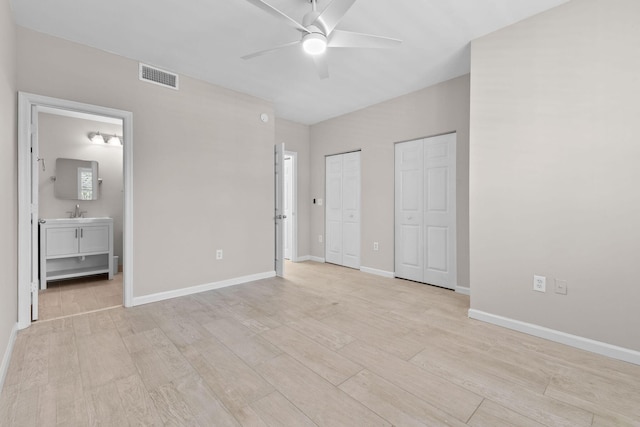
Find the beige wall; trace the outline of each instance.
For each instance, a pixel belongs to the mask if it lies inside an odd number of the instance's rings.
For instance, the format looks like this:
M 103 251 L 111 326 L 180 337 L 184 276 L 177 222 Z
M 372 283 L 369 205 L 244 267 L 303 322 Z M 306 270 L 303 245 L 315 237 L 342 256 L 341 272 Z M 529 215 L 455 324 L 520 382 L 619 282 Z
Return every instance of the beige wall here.
M 326 155 L 361 149 L 362 181 L 361 266 L 394 272 L 394 143 L 456 131 L 457 135 L 457 240 L 458 286 L 469 286 L 468 223 L 469 79 L 466 75 L 365 109 L 311 126 L 311 198 L 324 198 L 324 172 Z M 324 245 L 318 241 L 318 235 L 324 235 L 324 205 L 311 205 L 311 255 L 324 258 Z M 373 251 L 373 241 L 379 242 L 379 251 Z
M 275 126 L 275 143 L 285 143 L 285 151 L 293 151 L 297 153 L 297 162 L 298 172 L 297 191 L 298 201 L 297 205 L 298 217 L 298 257 L 306 256 L 310 255 L 309 237 L 309 223 L 311 204 L 309 193 L 309 179 L 310 175 L 309 170 L 310 166 L 309 161 L 310 150 L 309 143 L 309 126 L 282 119 L 276 119 Z
M 253 274 L 273 271 L 273 166 L 274 120 L 264 123 L 259 118 L 263 111 L 273 117 L 273 106 L 265 101 L 182 76 L 179 92 L 138 80 L 138 62 L 108 53 L 22 28 L 18 28 L 18 88 L 22 91 L 120 109 L 133 112 L 134 210 L 134 296 L 141 296 Z M 224 260 L 215 261 L 215 249 L 224 249 Z
M 477 40 L 472 44 L 471 103 L 471 308 L 640 351 L 639 313 L 640 241 L 640 166 L 640 119 L 640 24 L 640 3 L 636 0 L 577 0 Z M 547 276 L 547 293 L 532 292 L 533 274 Z M 568 280 L 568 295 L 554 294 L 554 278 Z
M 73 211 L 77 203 L 82 211 L 86 211 L 85 217 L 111 217 L 114 221 L 114 255 L 119 256 L 119 263 L 122 263 L 123 197 L 123 150 L 121 145 L 117 145 L 91 142 L 88 138 L 88 133 L 98 131 L 105 135 L 122 135 L 122 125 L 113 124 L 51 114 L 40 113 L 38 124 L 38 141 L 39 157 L 44 158 L 46 162 L 46 171 L 39 171 L 39 218 L 64 218 L 69 216 L 68 211 Z M 56 158 L 68 158 L 97 161 L 101 183 L 99 187 L 99 200 L 88 201 L 66 200 L 56 198 L 54 190 L 55 183 L 49 178 L 56 175 Z
M 0 194 L 2 198 L 0 205 L 0 259 L 0 364 L 7 349 L 11 332 L 17 321 L 17 147 L 16 143 L 17 133 L 16 59 L 15 44 L 15 28 L 11 15 L 9 0 L 1 0 L 0 5 L 0 185 Z

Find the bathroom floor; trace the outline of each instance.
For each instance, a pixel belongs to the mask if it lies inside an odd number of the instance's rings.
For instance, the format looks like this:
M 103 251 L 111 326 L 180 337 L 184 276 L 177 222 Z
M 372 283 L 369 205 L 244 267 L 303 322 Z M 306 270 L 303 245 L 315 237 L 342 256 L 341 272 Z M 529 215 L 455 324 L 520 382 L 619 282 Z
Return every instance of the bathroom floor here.
M 50 320 L 58 318 L 122 305 L 123 297 L 123 283 L 121 271 L 112 280 L 108 280 L 106 274 L 48 283 L 48 288 L 39 292 L 39 321 Z

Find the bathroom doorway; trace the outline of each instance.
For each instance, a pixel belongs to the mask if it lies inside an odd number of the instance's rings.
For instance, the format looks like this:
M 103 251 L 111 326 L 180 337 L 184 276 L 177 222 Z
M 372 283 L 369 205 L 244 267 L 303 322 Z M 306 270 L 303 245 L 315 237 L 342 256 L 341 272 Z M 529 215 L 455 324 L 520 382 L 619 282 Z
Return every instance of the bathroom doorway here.
M 297 261 L 297 176 L 297 152 L 285 151 L 285 144 L 281 143 L 274 146 L 274 197 L 275 257 L 274 268 L 276 276 L 285 277 L 285 263 Z
M 132 113 L 125 111 L 25 93 L 19 93 L 18 156 L 19 178 L 18 247 L 18 325 L 21 330 L 38 318 L 41 308 L 46 318 L 56 318 L 102 309 L 103 304 L 132 306 L 132 208 Z M 77 197 L 62 196 L 55 184 L 65 180 L 63 176 L 72 178 Z M 42 225 L 40 220 L 55 230 L 45 240 L 44 252 L 40 250 L 41 244 L 39 229 Z M 84 162 L 67 175 L 58 160 Z M 82 296 L 66 294 L 63 307 L 62 293 L 56 298 L 54 288 L 60 293 L 66 284 L 65 290 L 82 289 Z M 92 289 L 100 281 L 109 283 L 108 290 L 104 286 L 96 294 Z M 56 274 L 46 275 L 50 263 Z M 40 287 L 46 288 L 50 295 L 46 299 Z M 43 305 L 39 304 L 41 291 Z
M 76 112 L 48 107 L 37 107 L 38 146 L 37 182 L 39 234 L 38 297 L 37 320 L 43 321 L 121 306 L 123 302 L 122 260 L 123 256 L 123 119 Z

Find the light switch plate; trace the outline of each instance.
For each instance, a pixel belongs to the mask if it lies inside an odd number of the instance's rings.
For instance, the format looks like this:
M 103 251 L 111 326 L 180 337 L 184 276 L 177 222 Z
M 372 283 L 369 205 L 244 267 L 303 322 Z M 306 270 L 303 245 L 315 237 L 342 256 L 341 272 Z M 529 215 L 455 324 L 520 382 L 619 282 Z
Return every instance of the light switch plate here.
M 558 294 L 563 295 L 567 295 L 567 280 L 555 279 L 555 293 Z

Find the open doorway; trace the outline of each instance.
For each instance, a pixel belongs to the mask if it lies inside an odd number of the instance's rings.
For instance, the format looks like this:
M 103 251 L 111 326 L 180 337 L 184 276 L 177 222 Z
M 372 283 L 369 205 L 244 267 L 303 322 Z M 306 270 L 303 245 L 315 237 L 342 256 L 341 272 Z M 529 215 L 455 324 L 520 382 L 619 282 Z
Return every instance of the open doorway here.
M 61 279 L 92 280 L 99 277 L 92 273 L 101 274 L 112 279 L 120 274 L 120 263 L 124 267 L 121 276 L 121 295 L 111 295 L 111 303 L 117 299 L 126 306 L 131 306 L 133 293 L 132 284 L 133 271 L 132 258 L 133 235 L 132 222 L 132 155 L 133 149 L 132 116 L 131 112 L 20 92 L 19 96 L 18 153 L 19 180 L 18 245 L 18 327 L 22 329 L 29 326 L 32 320 L 38 319 L 41 278 L 45 279 L 44 287 Z M 92 131 L 83 130 L 84 148 L 97 149 L 89 134 L 97 134 L 100 126 L 115 125 L 118 129 L 107 129 L 106 144 L 110 144 L 108 156 L 119 159 L 119 169 L 111 169 L 108 182 L 115 183 L 109 190 L 99 188 L 100 162 L 86 157 L 88 152 L 70 151 L 69 145 L 56 154 L 48 151 L 52 146 L 67 146 L 71 137 L 63 135 L 62 128 L 69 127 L 69 118 L 91 121 Z M 77 163 L 70 174 L 77 196 L 76 200 L 57 198 L 55 184 L 63 174 L 56 163 L 60 156 L 74 156 L 73 161 L 89 161 L 85 163 Z M 50 235 L 54 245 L 47 251 L 41 251 L 40 219 L 50 219 L 49 225 L 62 225 Z M 103 204 L 107 192 L 115 192 L 120 201 L 119 212 L 105 212 L 99 200 L 89 201 L 90 197 L 103 194 Z M 119 248 L 115 250 L 114 216 L 119 217 Z M 39 152 L 40 131 L 46 128 L 52 126 L 52 135 L 43 135 L 43 153 Z M 56 270 L 56 275 L 42 277 L 41 270 L 46 272 L 49 259 Z M 74 311 L 93 311 L 100 308 L 90 303 Z M 60 140 L 48 146 L 47 141 L 49 136 Z M 121 253 L 116 264 L 114 250 Z M 108 300 L 103 293 L 95 299 Z M 39 118 L 48 125 L 41 129 Z M 56 317 L 63 317 L 65 312 L 59 312 Z M 77 314 L 68 309 L 68 315 Z M 112 281 L 111 285 L 117 287 L 117 282 Z M 39 195 L 40 189 L 43 194 L 42 201 Z M 85 215 L 92 218 L 77 218 Z M 57 233 L 61 239 L 53 238 Z M 41 213 L 40 202 L 44 204 Z
M 123 305 L 123 138 L 122 119 L 77 112 L 48 107 L 37 107 L 37 143 L 39 166 L 36 171 L 38 190 L 38 236 L 39 258 L 38 271 L 39 287 L 37 320 L 44 321 Z

